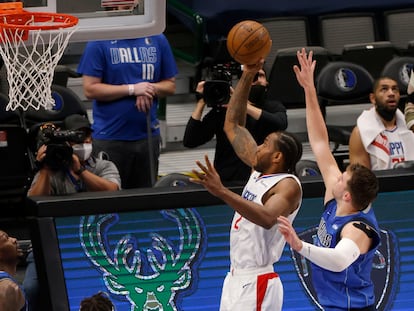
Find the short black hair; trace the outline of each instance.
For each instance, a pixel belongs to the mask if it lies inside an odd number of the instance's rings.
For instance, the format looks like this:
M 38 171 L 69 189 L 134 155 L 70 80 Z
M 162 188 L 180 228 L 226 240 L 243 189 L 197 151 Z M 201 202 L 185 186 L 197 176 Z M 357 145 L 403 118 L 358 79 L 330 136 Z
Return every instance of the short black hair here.
M 99 293 L 93 295 L 93 296 L 85 298 L 81 302 L 79 311 L 114 311 L 114 306 L 112 302 L 109 298 L 108 294 L 103 292 L 99 292 Z

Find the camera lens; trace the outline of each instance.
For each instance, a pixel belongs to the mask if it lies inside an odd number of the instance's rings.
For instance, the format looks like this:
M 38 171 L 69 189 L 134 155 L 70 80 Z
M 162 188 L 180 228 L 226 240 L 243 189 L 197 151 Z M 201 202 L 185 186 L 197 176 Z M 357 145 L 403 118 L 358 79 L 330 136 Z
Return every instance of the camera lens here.
M 225 104 L 227 104 L 230 98 L 230 87 L 229 82 L 221 80 L 213 80 L 209 81 L 206 81 L 204 85 L 204 99 L 208 107 L 219 107 Z

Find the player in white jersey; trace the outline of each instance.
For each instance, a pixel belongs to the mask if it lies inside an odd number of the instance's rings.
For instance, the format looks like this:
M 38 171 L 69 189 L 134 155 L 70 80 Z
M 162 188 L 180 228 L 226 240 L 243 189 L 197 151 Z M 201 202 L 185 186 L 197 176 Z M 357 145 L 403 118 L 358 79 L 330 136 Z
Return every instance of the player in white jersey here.
M 203 172 L 193 171 L 197 178 L 190 179 L 194 182 L 202 185 L 211 193 L 221 199 L 235 211 L 230 232 L 230 254 L 231 268 L 224 281 L 220 306 L 221 311 L 255 310 L 260 311 L 270 310 L 274 311 L 281 310 L 283 301 L 283 289 L 281 281 L 274 269 L 273 264 L 279 260 L 285 244 L 285 240 L 277 229 L 277 218 L 282 215 L 293 221 L 301 205 L 302 191 L 300 182 L 294 174 L 296 164 L 302 156 L 302 146 L 295 136 L 286 132 L 276 132 L 269 134 L 262 145 L 258 146 L 252 136 L 245 128 L 246 108 L 250 87 L 256 73 L 263 65 L 263 59 L 252 65 L 244 65 L 242 75 L 232 95 L 227 109 L 224 129 L 229 140 L 239 158 L 252 168 L 252 173 L 245 187 L 241 196 L 224 187 L 216 170 L 206 155 L 204 165 L 199 161 L 195 162 Z
M 372 92 L 370 95 L 370 100 L 373 105 L 369 110 L 363 111 L 357 120 L 357 124 L 352 132 L 349 143 L 350 163 L 359 163 L 373 170 L 377 170 L 392 169 L 395 163 L 411 160 L 414 160 L 414 133 L 408 129 L 405 121 L 404 114 L 397 108 L 400 100 L 400 92 L 396 81 L 387 77 L 381 77 L 375 81 Z

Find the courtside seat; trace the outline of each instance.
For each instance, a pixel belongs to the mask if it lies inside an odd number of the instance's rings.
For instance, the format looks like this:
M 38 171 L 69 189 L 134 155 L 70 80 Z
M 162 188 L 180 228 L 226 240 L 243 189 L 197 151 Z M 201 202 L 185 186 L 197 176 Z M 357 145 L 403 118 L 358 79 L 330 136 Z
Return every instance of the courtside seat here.
M 407 93 L 407 90 L 411 72 L 414 68 L 414 57 L 410 56 L 396 56 L 387 63 L 384 67 L 381 73 L 381 76 L 386 76 L 391 78 L 397 81 L 400 92 L 401 98 L 399 103 L 399 107 L 403 112 Z
M 267 93 L 267 99 L 281 102 L 287 109 L 294 108 L 305 108 L 305 102 L 303 90 L 297 81 L 296 76 L 293 70 L 293 66 L 298 64 L 297 53 L 301 48 L 305 48 L 308 51 L 313 51 L 313 57 L 317 62 L 317 66 L 315 76 L 330 60 L 330 55 L 327 49 L 319 46 L 299 46 L 278 50 L 271 70 L 269 74 L 268 82 L 270 86 Z
M 63 127 L 63 122 L 66 117 L 73 114 L 79 114 L 88 117 L 87 110 L 82 101 L 72 90 L 60 85 L 52 85 L 52 96 L 55 101 L 55 105 L 52 110 L 47 110 L 42 107 L 38 110 L 30 108 L 24 113 L 25 122 L 28 129 L 30 148 L 33 152 L 37 152 L 37 136 L 40 125 L 46 122 L 51 122 L 59 127 Z
M 350 62 L 334 61 L 323 67 L 316 80 L 317 93 L 320 103 L 322 112 L 326 121 L 329 116 L 327 110 L 328 106 L 339 106 L 346 113 L 347 107 L 358 104 L 369 104 L 369 95 L 372 91 L 373 83 L 373 77 L 366 69 L 359 65 Z M 356 111 L 354 116 L 349 124 L 335 125 L 331 124 L 327 121 L 327 127 L 330 141 L 334 143 L 333 153 L 337 160 L 340 168 L 345 169 L 344 161 L 349 158 L 348 145 L 351 132 L 356 123 L 357 118 L 364 108 Z

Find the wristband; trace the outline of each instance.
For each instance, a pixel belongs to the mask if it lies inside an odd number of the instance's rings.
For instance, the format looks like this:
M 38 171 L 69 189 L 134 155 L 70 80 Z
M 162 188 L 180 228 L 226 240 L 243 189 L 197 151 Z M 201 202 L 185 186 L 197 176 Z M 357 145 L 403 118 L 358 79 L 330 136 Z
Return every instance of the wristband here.
M 199 101 L 199 100 L 203 99 L 203 94 L 199 92 L 196 92 L 195 95 L 197 101 Z
M 129 84 L 128 87 L 128 92 L 129 96 L 133 96 L 135 93 L 134 85 L 133 84 Z
M 75 172 L 74 173 L 79 176 L 86 170 L 84 166 L 82 164 L 79 169 L 80 170 L 78 170 Z

